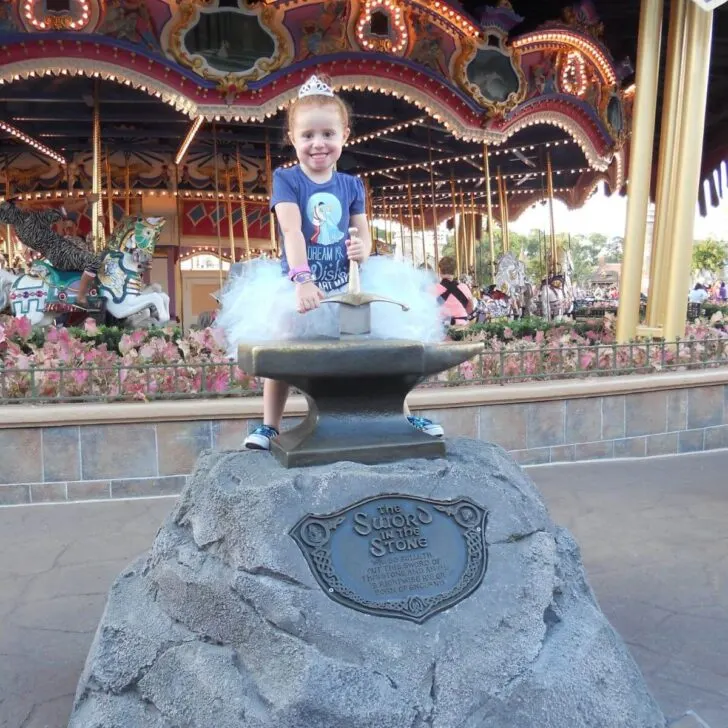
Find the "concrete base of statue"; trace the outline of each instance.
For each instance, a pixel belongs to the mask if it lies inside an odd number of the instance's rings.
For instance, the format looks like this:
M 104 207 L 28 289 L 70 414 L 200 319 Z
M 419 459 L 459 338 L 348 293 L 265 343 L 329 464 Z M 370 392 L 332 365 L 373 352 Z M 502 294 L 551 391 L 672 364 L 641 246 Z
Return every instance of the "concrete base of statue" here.
M 569 533 L 553 524 L 534 484 L 501 448 L 474 440 L 448 441 L 446 459 L 411 459 L 376 466 L 346 462 L 300 469 L 284 469 L 266 452 L 207 452 L 200 457 L 193 477 L 147 553 L 122 573 L 114 584 L 81 678 L 70 723 L 71 728 L 476 728 L 664 728 L 665 721 L 629 652 L 601 612 L 584 574 L 578 547 Z

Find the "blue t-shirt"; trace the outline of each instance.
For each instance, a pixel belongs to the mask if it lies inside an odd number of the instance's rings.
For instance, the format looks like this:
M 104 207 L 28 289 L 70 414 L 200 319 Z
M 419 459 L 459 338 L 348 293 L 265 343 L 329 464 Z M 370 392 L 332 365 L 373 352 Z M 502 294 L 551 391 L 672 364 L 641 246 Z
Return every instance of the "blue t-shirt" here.
M 291 202 L 297 204 L 301 212 L 303 234 L 306 244 L 308 261 L 316 285 L 324 292 L 338 289 L 347 284 L 349 267 L 345 241 L 349 236 L 350 216 L 365 213 L 365 198 L 363 184 L 360 179 L 347 174 L 334 171 L 330 180 L 320 184 L 309 179 L 298 165 L 288 168 L 274 170 L 272 186 L 271 210 L 280 202 Z M 282 270 L 287 275 L 289 268 L 285 248 L 282 243 Z M 279 225 L 279 239 L 283 241 L 282 232 Z

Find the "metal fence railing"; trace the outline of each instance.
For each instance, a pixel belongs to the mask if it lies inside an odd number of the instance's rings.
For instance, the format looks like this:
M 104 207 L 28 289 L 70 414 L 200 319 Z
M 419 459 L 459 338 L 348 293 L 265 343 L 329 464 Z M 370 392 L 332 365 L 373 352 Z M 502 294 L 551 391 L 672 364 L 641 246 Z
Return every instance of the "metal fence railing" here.
M 585 345 L 569 343 L 557 346 L 538 346 L 530 342 L 519 342 L 508 345 L 493 345 L 476 359 L 428 380 L 424 386 L 453 386 L 551 380 L 589 377 L 655 373 L 680 370 L 690 370 L 728 366 L 728 336 L 706 339 L 688 339 L 670 342 L 635 342 L 622 345 L 614 343 Z
M 601 343 L 589 345 L 567 343 L 559 346 L 538 346 L 530 342 L 489 342 L 484 352 L 473 360 L 428 379 L 421 386 L 427 387 L 506 383 L 700 369 L 728 366 L 728 337 L 706 339 L 689 339 L 671 342 L 638 342 L 622 345 Z M 262 392 L 261 381 L 244 373 L 234 362 L 197 364 L 156 364 L 99 366 L 6 368 L 0 364 L 0 404 L 135 401 L 253 396 Z
M 59 402 L 83 402 L 188 399 L 255 395 L 262 391 L 259 380 L 246 374 L 233 362 L 189 364 L 156 364 L 66 367 L 38 367 L 31 365 L 24 369 L 0 367 L 0 404 Z

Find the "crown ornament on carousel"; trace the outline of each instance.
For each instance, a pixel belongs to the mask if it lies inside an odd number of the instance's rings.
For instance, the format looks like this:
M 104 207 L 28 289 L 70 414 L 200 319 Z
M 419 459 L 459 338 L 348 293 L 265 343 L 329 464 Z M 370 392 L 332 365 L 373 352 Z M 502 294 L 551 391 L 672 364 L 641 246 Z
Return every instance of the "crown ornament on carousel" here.
M 322 95 L 330 97 L 334 97 L 333 89 L 321 79 L 315 75 L 312 75 L 300 88 L 298 92 L 298 99 L 308 96 L 317 95 Z

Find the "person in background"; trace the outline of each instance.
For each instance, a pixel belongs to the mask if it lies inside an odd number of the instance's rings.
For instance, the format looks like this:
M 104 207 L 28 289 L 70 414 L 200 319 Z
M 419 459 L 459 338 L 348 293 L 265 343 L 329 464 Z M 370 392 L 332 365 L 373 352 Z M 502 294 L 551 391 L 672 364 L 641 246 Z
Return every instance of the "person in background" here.
M 725 303 L 728 299 L 728 289 L 726 286 L 725 282 L 721 280 L 719 283 L 718 298 L 721 303 Z
M 697 282 L 694 287 L 690 292 L 688 297 L 689 303 L 694 303 L 703 304 L 709 297 L 709 295 L 703 284 Z
M 456 264 L 452 257 L 447 256 L 440 259 L 438 267 L 441 279 L 436 288 L 436 295 L 442 300 L 442 314 L 444 319 L 449 320 L 450 325 L 466 325 L 474 308 L 473 295 L 470 289 L 465 283 L 461 283 L 455 278 Z

